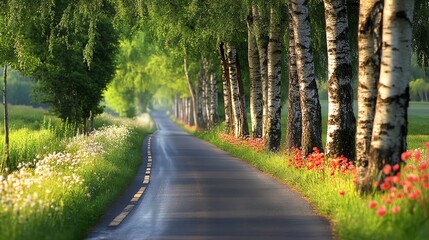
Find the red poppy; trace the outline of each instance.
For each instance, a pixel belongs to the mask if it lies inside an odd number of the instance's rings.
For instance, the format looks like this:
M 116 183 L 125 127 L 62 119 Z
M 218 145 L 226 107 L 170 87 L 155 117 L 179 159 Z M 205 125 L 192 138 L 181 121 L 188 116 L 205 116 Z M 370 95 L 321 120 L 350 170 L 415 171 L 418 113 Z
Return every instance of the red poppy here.
M 387 164 L 383 167 L 383 170 L 384 174 L 389 175 L 390 174 L 392 169 L 391 165 Z
M 411 151 L 407 151 L 401 154 L 401 158 L 403 161 L 407 161 L 412 155 L 412 152 Z
M 378 209 L 376 213 L 378 217 L 379 215 L 380 217 L 385 215 L 387 211 L 386 210 L 385 206 L 384 205 L 382 206 Z
M 370 209 L 374 209 L 377 205 L 377 202 L 375 201 L 371 201 L 368 205 L 368 206 Z
M 398 171 L 400 167 L 400 165 L 399 164 L 395 164 L 393 167 L 394 172 L 395 171 Z
M 392 213 L 395 214 L 399 212 L 400 210 L 399 206 L 396 206 L 392 208 Z

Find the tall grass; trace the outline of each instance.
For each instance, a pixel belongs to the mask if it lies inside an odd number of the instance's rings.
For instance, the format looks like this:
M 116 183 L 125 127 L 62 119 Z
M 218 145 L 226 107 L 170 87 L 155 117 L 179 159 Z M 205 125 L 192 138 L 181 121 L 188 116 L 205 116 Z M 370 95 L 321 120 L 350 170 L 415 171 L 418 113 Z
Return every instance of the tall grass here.
M 8 175 L 0 177 L 0 239 L 82 239 L 91 226 L 95 224 L 106 208 L 129 182 L 135 174 L 141 161 L 141 144 L 144 138 L 151 130 L 150 126 L 143 127 L 137 120 L 124 120 L 103 116 L 97 125 L 106 125 L 88 136 L 79 135 L 70 137 L 66 129 L 55 119 L 43 121 L 44 114 L 39 114 L 41 110 L 28 109 L 22 113 L 33 111 L 37 113 L 34 117 L 24 116 L 22 122 L 36 120 L 41 124 L 26 128 L 24 124 L 15 126 L 13 130 L 15 136 L 13 142 L 17 149 L 15 159 L 19 159 L 15 165 L 17 169 Z

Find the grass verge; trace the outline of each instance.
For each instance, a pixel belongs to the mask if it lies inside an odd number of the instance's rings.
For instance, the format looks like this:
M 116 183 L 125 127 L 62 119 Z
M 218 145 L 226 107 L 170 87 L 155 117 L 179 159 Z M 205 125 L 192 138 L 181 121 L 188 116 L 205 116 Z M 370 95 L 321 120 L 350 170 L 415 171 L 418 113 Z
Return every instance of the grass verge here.
M 25 160 L 16 165 L 18 169 L 0 179 L 0 239 L 81 239 L 85 237 L 88 231 L 98 220 L 105 210 L 118 196 L 135 175 L 141 160 L 141 145 L 144 139 L 151 131 L 150 127 L 145 128 L 136 124 L 135 121 L 127 120 L 127 125 L 115 125 L 103 127 L 88 136 L 79 135 L 72 138 L 62 139 L 63 145 L 59 151 L 49 152 L 38 154 L 33 160 Z M 103 124 L 112 123 L 113 119 L 102 119 Z M 118 122 L 125 123 L 121 120 L 114 120 Z
M 333 224 L 335 234 L 340 239 L 426 239 L 429 234 L 429 177 L 427 149 L 417 150 L 410 153 L 414 161 L 409 160 L 408 168 L 402 171 L 403 176 L 394 181 L 381 192 L 374 192 L 371 196 L 362 197 L 356 192 L 354 182 L 354 165 L 340 159 L 325 159 L 323 155 L 316 153 L 307 159 L 296 152 L 273 153 L 261 151 L 260 142 L 249 140 L 238 140 L 223 133 L 222 126 L 218 126 L 210 131 L 193 133 L 199 137 L 208 141 L 234 156 L 244 160 L 262 171 L 270 174 L 284 183 L 291 186 L 298 191 L 315 206 L 316 211 L 330 219 Z M 389 171 L 389 177 L 393 177 Z

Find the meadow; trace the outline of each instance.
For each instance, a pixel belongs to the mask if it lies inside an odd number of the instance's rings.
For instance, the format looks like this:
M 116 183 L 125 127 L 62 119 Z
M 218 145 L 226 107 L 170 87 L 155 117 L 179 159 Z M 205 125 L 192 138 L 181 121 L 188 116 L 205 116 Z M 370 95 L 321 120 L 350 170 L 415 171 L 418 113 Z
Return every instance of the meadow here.
M 195 135 L 208 141 L 233 155 L 245 161 L 264 172 L 269 174 L 300 192 L 315 208 L 318 213 L 325 216 L 330 220 L 334 233 L 338 239 L 426 239 L 429 234 L 429 171 L 428 167 L 429 131 L 429 103 L 411 103 L 409 111 L 409 134 L 407 140 L 409 151 L 402 156 L 403 161 L 400 166 L 393 166 L 393 168 L 401 167 L 401 174 L 393 175 L 392 166 L 385 167 L 381 173 L 387 177 L 387 182 L 380 185 L 381 191 L 375 191 L 371 194 L 362 197 L 355 189 L 356 168 L 350 160 L 341 157 L 326 159 L 322 153 L 316 152 L 306 158 L 298 151 L 284 150 L 278 153 L 264 152 L 262 141 L 250 139 L 246 140 L 238 139 L 223 133 L 223 124 L 209 131 L 194 133 Z M 323 116 L 323 131 L 326 131 L 327 102 L 322 102 Z M 284 112 L 282 120 L 284 123 L 286 118 Z M 326 139 L 325 133 L 322 139 Z
M 134 176 L 141 161 L 141 144 L 143 140 L 153 129 L 153 125 L 148 118 L 131 120 L 115 118 L 108 115 L 104 115 L 96 119 L 96 130 L 88 136 L 77 133 L 72 126 L 61 123 L 59 119 L 49 115 L 45 110 L 21 106 L 11 106 L 10 111 L 11 138 L 10 143 L 11 168 L 9 174 L 0 176 L 0 239 L 83 239 L 89 230 L 98 220 L 105 210 L 118 196 Z

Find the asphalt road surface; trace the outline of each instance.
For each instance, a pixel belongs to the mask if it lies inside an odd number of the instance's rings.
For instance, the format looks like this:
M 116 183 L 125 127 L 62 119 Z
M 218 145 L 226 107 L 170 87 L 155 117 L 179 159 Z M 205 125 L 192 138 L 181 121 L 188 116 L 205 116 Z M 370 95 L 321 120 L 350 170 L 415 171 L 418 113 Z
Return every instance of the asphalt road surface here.
M 168 240 L 219 239 L 333 239 L 329 223 L 326 219 L 315 214 L 310 205 L 294 191 L 244 162 L 231 156 L 215 147 L 184 132 L 163 113 L 155 111 L 152 116 L 157 125 L 158 130 L 152 137 L 151 142 L 152 166 L 149 183 L 144 193 L 127 216 L 117 227 L 107 226 L 124 208 L 141 185 L 144 175 L 144 170 L 140 169 L 139 174 L 133 184 L 115 206 L 107 212 L 101 221 L 89 235 L 87 239 L 164 239 Z

